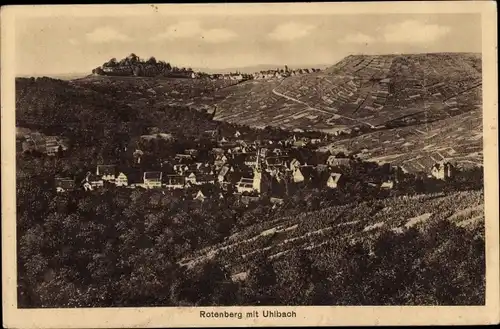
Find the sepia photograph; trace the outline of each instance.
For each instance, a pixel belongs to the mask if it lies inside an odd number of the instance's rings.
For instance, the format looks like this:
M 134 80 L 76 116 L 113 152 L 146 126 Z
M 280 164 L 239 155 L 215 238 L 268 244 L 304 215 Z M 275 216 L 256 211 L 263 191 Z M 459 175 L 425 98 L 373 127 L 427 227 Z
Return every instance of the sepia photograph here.
M 494 2 L 468 2 L 374 3 L 20 6 L 2 7 L 2 214 L 4 309 L 9 315 L 6 327 L 82 327 L 222 326 L 376 324 L 450 324 L 493 323 L 498 320 L 498 184 L 496 14 Z M 428 318 L 407 317 L 412 307 L 431 312 Z

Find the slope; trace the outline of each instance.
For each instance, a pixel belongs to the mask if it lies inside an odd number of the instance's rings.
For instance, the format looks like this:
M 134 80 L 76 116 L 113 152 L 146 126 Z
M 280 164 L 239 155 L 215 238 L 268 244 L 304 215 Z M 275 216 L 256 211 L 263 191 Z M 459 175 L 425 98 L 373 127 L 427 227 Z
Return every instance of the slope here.
M 413 227 L 425 229 L 428 224 L 446 220 L 480 234 L 484 223 L 483 191 L 465 191 L 448 194 L 434 194 L 398 197 L 374 201 L 348 204 L 341 206 L 328 207 L 315 211 L 301 213 L 297 216 L 281 217 L 274 215 L 274 219 L 252 225 L 237 232 L 221 243 L 198 251 L 182 259 L 178 264 L 190 267 L 195 267 L 209 259 L 215 259 L 225 264 L 233 275 L 244 273 L 255 259 L 264 256 L 273 262 L 285 257 L 290 252 L 301 250 L 311 250 L 319 262 L 332 246 L 360 242 L 369 243 L 381 234 L 388 231 L 400 234 Z
M 138 113 L 126 105 L 120 104 L 97 92 L 84 88 L 72 85 L 68 82 L 44 77 L 35 79 L 20 78 L 16 79 L 16 126 L 33 128 L 49 134 L 62 135 L 73 138 L 83 144 L 91 145 L 95 142 L 126 131 L 126 126 L 138 119 Z

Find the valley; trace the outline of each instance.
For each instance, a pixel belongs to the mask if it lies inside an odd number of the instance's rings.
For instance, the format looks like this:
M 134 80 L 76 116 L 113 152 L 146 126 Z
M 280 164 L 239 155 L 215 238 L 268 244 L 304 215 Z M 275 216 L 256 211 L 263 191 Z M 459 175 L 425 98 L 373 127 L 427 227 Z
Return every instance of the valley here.
M 329 68 L 293 74 L 286 71 L 257 75 L 256 79 L 236 79 L 216 75 L 200 78 L 94 75 L 68 81 L 45 78 L 18 78 L 16 82 L 18 241 L 20 276 L 19 303 L 28 307 L 120 306 L 281 305 L 477 305 L 484 302 L 484 222 L 481 78 L 480 58 L 473 54 L 440 54 L 417 55 L 349 56 Z M 460 294 L 447 284 L 449 275 L 460 285 Z

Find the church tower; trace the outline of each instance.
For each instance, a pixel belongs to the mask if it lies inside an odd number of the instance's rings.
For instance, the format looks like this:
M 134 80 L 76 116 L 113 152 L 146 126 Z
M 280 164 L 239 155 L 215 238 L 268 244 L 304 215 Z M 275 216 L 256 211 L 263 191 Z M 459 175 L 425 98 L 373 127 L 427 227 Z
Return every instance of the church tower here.
M 261 193 L 262 185 L 262 170 L 260 162 L 261 161 L 260 152 L 260 147 L 257 151 L 257 155 L 256 162 L 254 169 L 253 185 L 253 189 L 256 191 L 260 194 Z

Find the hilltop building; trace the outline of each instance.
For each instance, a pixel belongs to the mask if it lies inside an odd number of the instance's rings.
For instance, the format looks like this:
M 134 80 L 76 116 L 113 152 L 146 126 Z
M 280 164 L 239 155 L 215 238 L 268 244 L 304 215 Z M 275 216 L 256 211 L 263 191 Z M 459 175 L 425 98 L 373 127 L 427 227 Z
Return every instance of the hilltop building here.
M 328 178 L 326 183 L 327 187 L 332 188 L 337 188 L 339 185 L 340 180 L 342 176 L 342 174 L 338 173 L 331 173 Z

